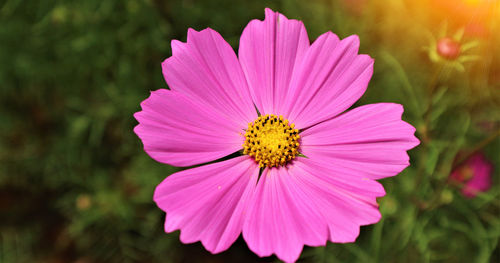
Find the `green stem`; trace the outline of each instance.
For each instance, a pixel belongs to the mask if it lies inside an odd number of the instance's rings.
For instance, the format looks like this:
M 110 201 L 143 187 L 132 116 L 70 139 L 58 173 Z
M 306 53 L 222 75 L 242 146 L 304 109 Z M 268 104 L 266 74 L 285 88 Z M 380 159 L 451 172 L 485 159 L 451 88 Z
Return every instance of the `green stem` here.
M 430 119 L 432 111 L 433 105 L 432 101 L 433 99 L 434 93 L 436 90 L 439 78 L 441 74 L 443 67 L 444 66 L 440 65 L 435 68 L 435 69 L 429 83 L 428 88 L 428 93 L 429 103 L 427 108 L 425 112 L 424 113 L 424 121 L 423 138 L 424 142 L 428 143 L 430 139 L 429 131 L 430 129 Z
M 429 129 L 430 123 L 430 117 L 432 110 L 432 99 L 438 83 L 439 77 L 442 71 L 443 67 L 440 65 L 435 67 L 433 74 L 429 82 L 427 90 L 428 94 L 429 103 L 427 108 L 424 114 L 424 123 L 423 128 L 421 132 L 422 136 L 422 142 L 423 149 L 422 160 L 419 165 L 417 174 L 415 180 L 414 185 L 416 189 L 420 184 L 424 176 L 424 168 L 427 161 L 428 151 L 429 149 L 428 144 L 430 141 Z

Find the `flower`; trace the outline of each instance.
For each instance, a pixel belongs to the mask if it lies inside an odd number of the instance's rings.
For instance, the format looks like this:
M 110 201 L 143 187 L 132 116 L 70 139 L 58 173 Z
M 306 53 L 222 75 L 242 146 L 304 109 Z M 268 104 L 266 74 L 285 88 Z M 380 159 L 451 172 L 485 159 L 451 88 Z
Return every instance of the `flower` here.
M 462 40 L 465 28 L 458 29 L 453 36 L 447 36 L 447 26 L 445 23 L 436 39 L 432 34 L 429 34 L 429 46 L 423 48 L 426 50 L 431 61 L 440 65 L 445 68 L 454 69 L 460 72 L 464 72 L 465 68 L 464 64 L 473 61 L 480 59 L 477 55 L 467 54 L 467 51 L 479 45 L 479 42 L 475 40 L 463 43 Z
M 275 255 L 285 261 L 296 261 L 304 245 L 323 246 L 328 240 L 341 243 L 356 241 L 360 226 L 376 223 L 380 218 L 376 197 L 386 195 L 383 186 L 374 180 L 396 175 L 409 165 L 409 158 L 406 152 L 420 143 L 414 136 L 415 128 L 401 120 L 403 106 L 392 103 L 381 103 L 362 106 L 345 113 L 365 92 L 373 71 L 373 59 L 366 55 L 358 55 L 359 39 L 355 35 L 341 40 L 331 32 L 324 33 L 311 45 L 304 25 L 299 21 L 290 19 L 267 8 L 264 21 L 252 20 L 243 31 L 240 41 L 238 58 L 228 43 L 216 32 L 209 28 L 198 32 L 189 28 L 186 43 L 172 40 L 173 55 L 162 63 L 163 75 L 171 90 L 162 89 L 152 92 L 149 98 L 141 103 L 142 110 L 134 115 L 140 124 L 133 129 L 143 142 L 145 151 L 155 160 L 177 166 L 191 166 L 213 161 L 229 155 L 231 158 L 178 172 L 167 177 L 155 190 L 154 199 L 159 208 L 166 212 L 165 232 L 180 230 L 180 239 L 184 244 L 200 241 L 209 252 L 218 253 L 227 249 L 241 234 L 251 250 L 260 256 Z
M 452 182 L 462 186 L 462 193 L 465 197 L 470 198 L 474 198 L 477 194 L 481 192 L 485 192 L 489 190 L 491 186 L 491 173 L 493 169 L 493 165 L 485 158 L 483 154 L 477 153 L 472 156 L 466 160 L 464 164 L 453 170 L 450 176 L 450 179 Z

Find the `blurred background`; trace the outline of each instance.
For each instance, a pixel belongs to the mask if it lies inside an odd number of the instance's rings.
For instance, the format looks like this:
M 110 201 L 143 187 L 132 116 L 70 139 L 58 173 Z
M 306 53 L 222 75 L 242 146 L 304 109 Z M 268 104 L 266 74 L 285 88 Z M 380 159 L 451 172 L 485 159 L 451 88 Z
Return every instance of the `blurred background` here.
M 180 169 L 153 161 L 142 149 L 142 145 L 132 129 L 137 124 L 132 114 L 140 110 L 140 102 L 148 97 L 150 91 L 167 87 L 162 76 L 160 63 L 171 55 L 170 40 L 175 39 L 185 41 L 188 27 L 200 30 L 209 26 L 219 32 L 237 50 L 240 34 L 250 19 L 264 19 L 264 8 L 268 7 L 304 22 L 311 40 L 330 29 L 341 37 L 356 34 L 361 38 L 360 52 L 375 57 L 375 71 L 367 92 L 356 105 L 378 102 L 396 102 L 405 105 L 404 119 L 414 125 L 422 144 L 409 152 L 412 165 L 398 176 L 381 181 L 387 190 L 387 196 L 379 199 L 383 219 L 377 224 L 363 227 L 356 244 L 329 244 L 325 247 L 305 248 L 299 261 L 306 262 L 500 262 L 500 189 L 499 185 L 500 145 L 500 1 L 489 0 L 312 0 L 241 1 L 231 0 L 123 0 L 45 1 L 0 0 L 0 262 L 263 262 L 278 261 L 273 257 L 258 259 L 240 238 L 229 250 L 213 256 L 198 243 L 186 245 L 180 243 L 177 232 L 165 234 L 163 230 L 164 213 L 154 206 L 152 196 L 155 186 L 167 176 Z

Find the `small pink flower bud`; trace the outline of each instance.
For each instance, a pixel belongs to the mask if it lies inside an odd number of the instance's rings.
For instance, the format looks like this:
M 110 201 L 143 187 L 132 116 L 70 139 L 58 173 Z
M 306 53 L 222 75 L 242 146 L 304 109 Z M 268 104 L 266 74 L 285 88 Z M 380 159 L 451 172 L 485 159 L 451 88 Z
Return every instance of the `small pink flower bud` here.
M 460 43 L 448 37 L 446 37 L 438 40 L 437 47 L 437 53 L 443 58 L 452 60 L 457 58 L 460 54 Z

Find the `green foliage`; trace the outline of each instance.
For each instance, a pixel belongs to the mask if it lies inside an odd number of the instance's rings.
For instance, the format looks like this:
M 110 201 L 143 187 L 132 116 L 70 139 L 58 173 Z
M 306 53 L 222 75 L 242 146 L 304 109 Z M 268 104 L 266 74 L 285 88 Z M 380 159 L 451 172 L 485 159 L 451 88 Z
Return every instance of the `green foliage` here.
M 432 1 L 326 1 L 234 1 L 138 0 L 36 1 L 0 0 L 0 165 L 0 262 L 171 262 L 222 261 L 253 262 L 257 259 L 240 240 L 227 251 L 219 255 L 209 255 L 200 244 L 184 245 L 179 242 L 178 233 L 168 234 L 163 233 L 164 214 L 152 202 L 153 190 L 164 178 L 178 169 L 154 161 L 144 153 L 140 141 L 133 132 L 136 122 L 132 114 L 140 109 L 140 102 L 149 96 L 149 91 L 167 87 L 162 78 L 160 63 L 171 54 L 169 44 L 172 39 L 185 40 L 188 26 L 196 29 L 215 28 L 236 50 L 242 29 L 253 18 L 263 19 L 263 9 L 267 6 L 305 22 L 311 40 L 329 29 L 342 37 L 357 33 L 361 39 L 361 53 L 369 54 L 376 59 L 374 76 L 368 90 L 359 103 L 396 102 L 405 105 L 404 119 L 415 126 L 422 145 L 409 152 L 411 165 L 398 176 L 382 180 L 388 194 L 379 200 L 383 218 L 378 224 L 363 227 L 357 242 L 350 244 L 329 244 L 325 247 L 305 248 L 300 259 L 306 262 L 497 262 L 500 258 L 500 194 L 498 168 L 494 169 L 492 189 L 472 199 L 463 198 L 458 187 L 450 184 L 448 178 L 461 156 L 480 150 L 499 168 L 500 145 L 498 130 L 500 126 L 500 71 L 499 34 L 492 34 L 486 38 L 469 36 L 461 30 L 465 25 L 451 21 L 448 25 L 449 32 L 462 32 L 467 43 L 474 43 L 475 48 L 465 47 L 470 58 L 464 65 L 465 72 L 449 71 L 430 61 L 424 47 L 430 46 L 428 35 L 439 36 L 439 26 L 453 15 L 432 8 Z M 498 19 L 484 25 L 490 32 L 498 32 Z

